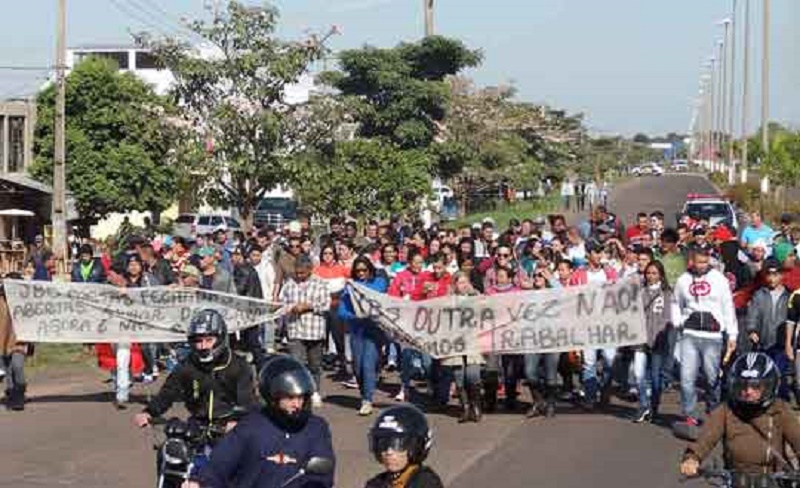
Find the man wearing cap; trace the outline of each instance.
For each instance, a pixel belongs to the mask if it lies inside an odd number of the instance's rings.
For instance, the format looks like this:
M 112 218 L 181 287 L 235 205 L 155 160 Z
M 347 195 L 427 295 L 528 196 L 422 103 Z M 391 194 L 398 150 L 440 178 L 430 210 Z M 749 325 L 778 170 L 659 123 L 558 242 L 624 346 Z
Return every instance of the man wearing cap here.
M 191 288 L 199 288 L 201 279 L 201 273 L 199 269 L 192 265 L 188 264 L 183 266 L 180 273 L 180 279 L 179 284 L 184 287 Z
M 779 353 L 785 349 L 785 334 L 784 329 L 787 318 L 787 310 L 789 298 L 789 294 L 782 282 L 782 271 L 780 263 L 775 258 L 769 258 L 764 262 L 763 269 L 766 275 L 766 284 L 756 291 L 748 307 L 746 319 L 746 334 L 752 350 L 757 348 L 770 353 Z
M 85 244 L 80 246 L 78 253 L 78 260 L 72 265 L 71 278 L 71 282 L 88 283 L 103 283 L 106 281 L 105 272 L 99 258 L 95 258 L 91 245 Z
M 231 294 L 236 294 L 236 290 L 234 284 L 231 274 L 217 265 L 217 253 L 214 247 L 209 246 L 205 246 L 196 251 L 200 259 L 199 265 L 201 276 L 200 287 L 204 289 Z

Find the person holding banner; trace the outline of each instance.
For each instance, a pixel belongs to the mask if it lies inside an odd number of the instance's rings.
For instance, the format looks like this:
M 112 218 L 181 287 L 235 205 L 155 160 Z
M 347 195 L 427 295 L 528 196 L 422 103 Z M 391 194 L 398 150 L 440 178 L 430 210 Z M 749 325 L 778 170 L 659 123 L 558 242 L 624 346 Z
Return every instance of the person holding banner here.
M 617 351 L 613 348 L 587 349 L 583 351 L 583 366 L 582 377 L 585 396 L 583 407 L 590 411 L 594 409 L 598 400 L 597 396 L 599 388 L 601 393 L 598 406 L 606 406 L 610 400 L 611 392 L 611 374 Z M 605 249 L 602 243 L 593 239 L 586 243 L 588 267 L 576 270 L 574 283 L 581 285 L 587 285 L 599 286 L 616 282 L 617 278 L 616 271 L 611 267 L 606 267 L 602 265 Z M 597 360 L 599 354 L 604 358 L 603 372 L 602 376 L 598 381 L 597 372 Z
M 458 423 L 473 422 L 480 422 L 482 417 L 480 391 L 481 393 L 481 368 L 486 363 L 482 355 L 469 355 L 465 356 L 456 356 L 442 359 L 441 363 L 443 367 L 449 368 L 457 386 L 461 412 Z M 458 271 L 452 278 L 452 295 L 459 297 L 473 297 L 479 295 L 472 284 L 468 273 Z
M 377 387 L 379 361 L 381 344 L 386 341 L 385 335 L 372 318 L 359 318 L 354 311 L 351 294 L 353 293 L 351 286 L 345 287 L 338 305 L 338 317 L 347 324 L 349 330 L 354 372 L 361 395 L 361 406 L 358 413 L 363 416 L 370 415 L 373 411 L 373 397 Z M 380 293 L 385 293 L 388 287 L 388 283 L 382 276 L 378 275 L 372 262 L 365 256 L 361 255 L 356 258 L 353 264 L 351 277 L 357 283 Z
M 526 413 L 526 417 L 531 418 L 543 415 L 548 418 L 555 417 L 556 395 L 559 358 L 559 353 L 534 353 L 523 355 L 525 376 L 532 398 L 532 405 Z M 550 271 L 547 267 L 535 272 L 533 279 L 533 286 L 535 290 L 542 290 L 550 287 L 547 275 Z M 544 363 L 545 379 L 544 393 L 540 389 L 540 363 Z

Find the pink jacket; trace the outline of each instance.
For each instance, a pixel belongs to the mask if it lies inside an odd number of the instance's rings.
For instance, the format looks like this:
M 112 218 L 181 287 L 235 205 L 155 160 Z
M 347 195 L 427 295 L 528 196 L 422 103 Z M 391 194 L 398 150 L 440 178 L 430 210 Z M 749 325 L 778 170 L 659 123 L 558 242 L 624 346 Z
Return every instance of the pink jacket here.
M 583 285 L 588 284 L 588 272 L 587 268 L 583 267 L 578 269 L 573 272 L 570 281 L 570 286 Z M 606 267 L 603 269 L 606 275 L 607 282 L 611 283 L 615 283 L 617 281 L 618 277 L 617 273 L 615 269 L 611 267 Z

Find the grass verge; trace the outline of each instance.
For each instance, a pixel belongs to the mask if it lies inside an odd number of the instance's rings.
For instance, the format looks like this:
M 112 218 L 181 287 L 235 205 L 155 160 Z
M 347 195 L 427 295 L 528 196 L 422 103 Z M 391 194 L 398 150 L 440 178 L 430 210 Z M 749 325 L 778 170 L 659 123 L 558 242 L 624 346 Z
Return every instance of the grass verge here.
M 560 198 L 558 194 L 552 194 L 543 198 L 534 200 L 520 201 L 510 204 L 504 205 L 499 208 L 492 211 L 473 213 L 452 222 L 455 226 L 465 225 L 479 222 L 488 217 L 492 218 L 498 226 L 504 227 L 510 219 L 515 218 L 522 220 L 526 218 L 532 218 L 538 215 L 545 215 L 553 212 L 559 208 Z
M 33 374 L 41 372 L 47 369 L 68 369 L 78 367 L 93 366 L 97 364 L 96 356 L 93 348 L 88 348 L 81 344 L 60 344 L 43 343 L 35 345 L 35 354 L 26 361 L 26 371 Z

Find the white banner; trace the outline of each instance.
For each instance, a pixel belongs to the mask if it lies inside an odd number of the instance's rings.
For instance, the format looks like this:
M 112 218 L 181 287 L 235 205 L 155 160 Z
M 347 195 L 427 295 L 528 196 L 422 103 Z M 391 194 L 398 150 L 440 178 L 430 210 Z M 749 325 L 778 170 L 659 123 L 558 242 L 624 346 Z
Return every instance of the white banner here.
M 219 311 L 225 318 L 229 333 L 272 321 L 275 316 L 272 305 L 261 300 L 198 289 L 173 287 L 119 288 L 110 285 L 74 283 L 4 280 L 5 293 L 17 338 L 22 341 L 63 343 L 178 342 L 185 340 L 187 327 L 191 318 L 198 310 L 210 308 Z
M 416 302 L 391 297 L 354 284 L 353 300 L 356 313 L 361 316 L 373 318 L 398 341 L 410 344 L 436 357 L 481 354 L 498 354 L 559 352 L 589 348 L 617 347 L 644 344 L 647 336 L 639 283 L 624 281 L 617 284 L 600 287 L 588 286 L 520 292 L 491 296 L 460 297 L 451 296 Z

